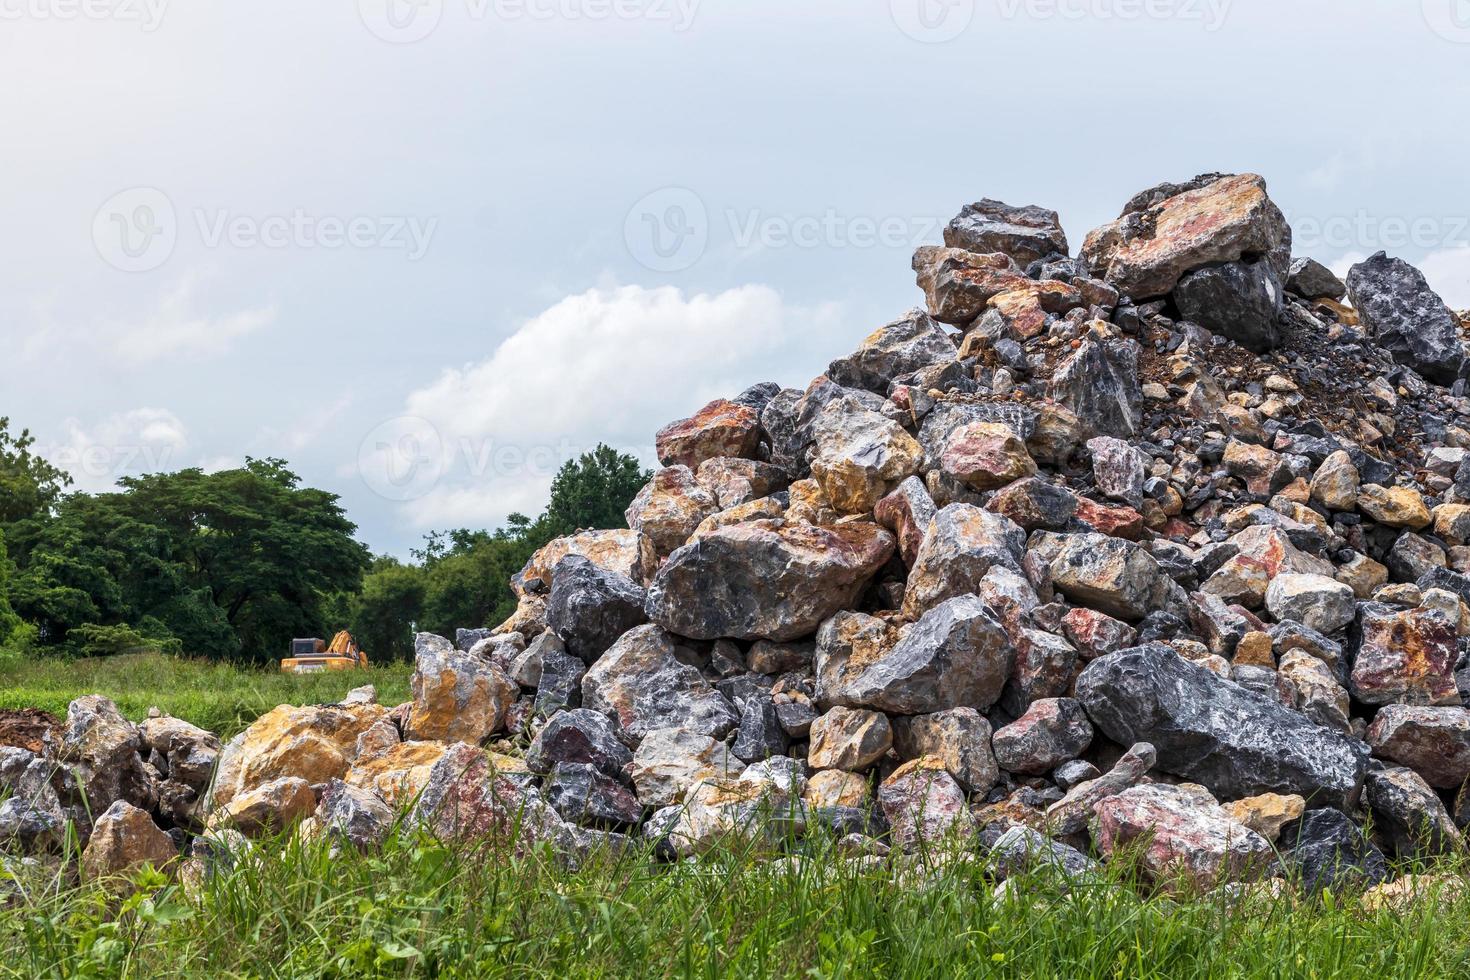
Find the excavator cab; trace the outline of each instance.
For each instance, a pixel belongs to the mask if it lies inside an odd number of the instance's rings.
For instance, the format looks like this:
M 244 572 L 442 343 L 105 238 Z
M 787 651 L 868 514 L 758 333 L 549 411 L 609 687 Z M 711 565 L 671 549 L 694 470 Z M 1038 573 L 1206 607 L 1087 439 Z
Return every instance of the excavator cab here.
M 291 647 L 291 656 L 281 661 L 281 672 L 291 674 L 305 674 L 329 671 L 349 670 L 368 666 L 367 656 L 360 648 L 349 632 L 344 630 L 337 633 L 329 644 L 318 638 L 293 639 Z

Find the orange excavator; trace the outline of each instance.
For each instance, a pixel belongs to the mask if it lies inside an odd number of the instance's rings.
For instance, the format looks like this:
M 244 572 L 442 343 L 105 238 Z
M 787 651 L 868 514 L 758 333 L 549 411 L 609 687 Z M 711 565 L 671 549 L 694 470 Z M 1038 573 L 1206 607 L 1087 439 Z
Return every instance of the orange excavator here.
M 281 672 L 291 674 L 306 674 L 327 671 L 351 670 L 368 665 L 368 658 L 348 631 L 337 632 L 329 645 L 317 637 L 292 640 L 291 657 L 281 660 Z

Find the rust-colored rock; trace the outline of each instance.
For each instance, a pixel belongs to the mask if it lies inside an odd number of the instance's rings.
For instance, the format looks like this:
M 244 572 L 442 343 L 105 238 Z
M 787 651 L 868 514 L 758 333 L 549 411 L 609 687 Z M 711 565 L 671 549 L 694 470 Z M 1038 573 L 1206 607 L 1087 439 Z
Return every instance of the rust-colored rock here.
M 118 799 L 97 820 L 81 859 L 82 877 L 93 880 L 125 874 L 146 864 L 158 869 L 170 868 L 179 856 L 178 849 L 169 836 L 159 829 L 148 813 Z
M 211 830 L 232 829 L 250 837 L 275 835 L 293 827 L 313 813 L 317 805 L 317 800 L 308 781 L 298 777 L 285 777 L 261 785 L 233 797 L 228 804 L 215 810 L 210 816 L 208 825 Z
M 674 422 L 660 430 L 656 436 L 656 452 L 661 463 L 666 466 L 683 465 L 695 470 L 706 460 L 722 457 L 754 458 L 760 442 L 761 431 L 759 413 L 749 406 L 718 398 L 704 407 L 692 417 Z
M 343 781 L 354 788 L 371 790 L 391 805 L 399 805 L 409 802 L 423 789 L 430 771 L 449 747 L 444 742 L 408 741 L 396 744 L 383 753 L 367 759 L 360 759 L 347 773 Z
M 1252 254 L 1270 255 L 1290 240 L 1290 230 L 1281 211 L 1268 197 L 1265 179 L 1251 173 L 1223 178 L 1205 186 L 1173 196 L 1147 210 L 1126 216 L 1091 232 L 1082 248 L 1082 260 L 1121 292 L 1138 300 L 1167 295 L 1187 271 L 1210 263 L 1233 262 Z
M 420 633 L 416 641 L 417 652 L 416 669 L 412 679 L 413 700 L 406 729 L 409 738 L 416 740 L 480 743 L 501 728 L 520 690 L 497 665 L 457 650 L 445 639 Z
M 562 559 L 570 555 L 582 556 L 601 568 L 624 575 L 640 585 L 646 583 L 657 568 L 658 560 L 653 542 L 635 529 L 614 530 L 586 531 L 554 540 L 536 552 L 512 582 L 512 587 L 522 596 L 528 591 L 549 593 L 553 583 L 555 568 Z
M 284 777 L 298 777 L 313 785 L 344 776 L 356 758 L 358 737 L 387 714 L 384 707 L 372 703 L 348 706 L 281 706 L 265 714 L 223 748 L 211 795 L 212 806 L 218 808 L 231 802 L 238 795 Z
M 1457 625 L 1438 611 L 1425 609 L 1399 610 L 1377 603 L 1365 603 L 1360 608 L 1357 627 L 1358 645 L 1350 680 L 1353 694 L 1361 702 L 1372 705 L 1403 704 L 1437 706 L 1462 704 L 1453 673 L 1458 658 Z
M 659 470 L 626 509 L 625 516 L 629 527 L 646 535 L 660 555 L 666 555 L 684 544 L 702 522 L 720 509 L 715 494 L 699 482 L 688 467 L 680 465 Z
M 1027 450 L 1024 442 L 1009 426 L 999 423 L 975 422 L 960 427 L 951 434 L 941 460 L 942 470 L 974 489 L 981 490 L 997 489 L 1035 474 L 1038 468 Z

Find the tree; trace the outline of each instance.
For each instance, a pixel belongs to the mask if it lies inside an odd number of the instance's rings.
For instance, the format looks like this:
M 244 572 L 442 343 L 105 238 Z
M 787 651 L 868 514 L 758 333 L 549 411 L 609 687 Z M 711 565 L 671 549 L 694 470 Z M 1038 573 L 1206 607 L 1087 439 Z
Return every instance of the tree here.
M 584 529 L 614 529 L 627 527 L 624 512 L 637 494 L 652 476 L 633 456 L 617 452 L 606 444 L 600 444 L 590 453 L 582 454 L 577 461 L 569 461 L 562 466 L 552 484 L 549 502 L 543 514 L 526 529 L 526 537 L 541 545 L 557 537 L 568 535 Z
M 9 417 L 0 417 L 0 527 L 49 512 L 72 481 L 71 477 L 31 451 L 36 441 L 28 430 L 22 430 L 18 436 L 11 436 Z
M 507 619 L 518 602 L 508 583 L 536 551 L 552 539 L 585 529 L 626 528 L 624 512 L 650 476 L 634 458 L 600 444 L 595 450 L 563 465 L 555 478 L 546 510 L 536 520 L 514 513 L 498 531 L 458 529 L 428 534 L 423 547 L 412 553 L 418 566 L 375 566 L 351 615 L 361 642 L 371 651 L 365 639 L 369 627 L 383 638 L 372 641 L 386 650 L 411 652 L 411 635 L 390 626 L 395 615 L 406 622 L 408 608 L 415 608 L 413 619 L 418 630 L 450 636 L 457 627 L 493 626 Z
M 35 630 L 21 619 L 13 610 L 8 600 L 9 583 L 14 574 L 14 567 L 8 558 L 3 536 L 0 533 L 0 649 L 14 649 L 28 646 L 34 637 Z
M 424 573 L 421 567 L 403 564 L 392 558 L 384 556 L 375 559 L 369 573 L 365 576 L 361 593 L 339 593 L 345 601 L 331 610 L 334 622 L 346 624 L 362 648 L 373 661 L 401 660 L 412 658 L 414 633 L 422 617 L 425 590 Z
M 13 530 L 18 572 L 10 591 L 19 614 L 39 625 L 43 642 L 61 645 L 80 627 L 129 627 L 138 636 L 166 645 L 175 638 L 187 654 L 267 660 L 281 656 L 292 637 L 322 632 L 325 595 L 358 589 L 369 559 L 333 494 L 299 486 L 299 480 L 280 459 L 247 460 L 244 468 L 211 474 L 194 469 L 122 479 L 120 492 L 98 495 L 76 494 L 62 499 L 51 518 L 22 520 Z M 90 648 L 111 648 L 132 638 L 122 633 L 99 634 L 94 630 L 76 637 Z

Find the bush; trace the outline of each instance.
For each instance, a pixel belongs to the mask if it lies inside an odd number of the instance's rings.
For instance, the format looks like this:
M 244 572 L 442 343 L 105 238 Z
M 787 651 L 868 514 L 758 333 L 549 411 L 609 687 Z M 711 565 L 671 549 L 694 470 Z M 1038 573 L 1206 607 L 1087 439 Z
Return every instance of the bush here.
M 172 655 L 182 655 L 182 643 L 175 637 L 156 634 L 148 635 L 127 625 L 108 626 L 93 624 L 74 627 L 68 634 L 68 643 L 77 655 L 83 657 L 104 657 L 128 654 L 157 653 Z

